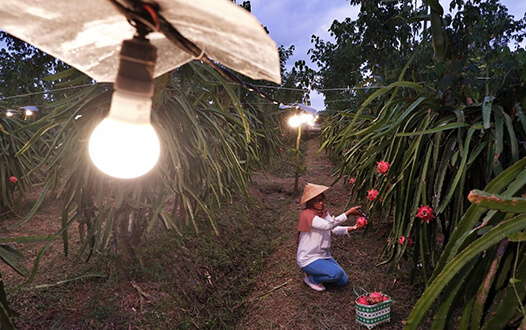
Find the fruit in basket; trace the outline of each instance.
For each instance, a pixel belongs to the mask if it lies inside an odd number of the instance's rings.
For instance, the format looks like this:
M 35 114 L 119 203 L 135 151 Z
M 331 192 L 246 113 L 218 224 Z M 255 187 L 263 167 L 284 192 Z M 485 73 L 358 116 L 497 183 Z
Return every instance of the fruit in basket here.
M 370 293 L 368 297 L 368 301 L 370 305 L 373 305 L 384 301 L 384 295 L 380 292 L 372 292 L 374 293 Z
M 358 303 L 364 305 L 369 305 L 369 303 L 367 297 L 368 296 L 361 296 L 355 301 Z
M 356 226 L 359 228 L 363 228 L 367 226 L 368 222 L 366 218 L 364 217 L 358 217 L 356 221 Z
M 386 295 L 380 292 L 374 292 L 366 295 L 359 296 L 357 300 L 356 298 L 356 303 L 358 303 L 362 305 L 373 305 L 386 301 L 388 301 L 390 298 Z

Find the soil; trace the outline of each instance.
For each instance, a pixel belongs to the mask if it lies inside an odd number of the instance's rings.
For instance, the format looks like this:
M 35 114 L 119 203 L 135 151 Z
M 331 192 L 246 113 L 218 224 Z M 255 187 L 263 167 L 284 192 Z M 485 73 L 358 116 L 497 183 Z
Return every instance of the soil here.
M 331 253 L 349 275 L 350 284 L 343 288 L 327 286 L 327 291 L 316 292 L 303 282 L 303 275 L 296 263 L 296 230 L 301 190 L 307 182 L 325 185 L 332 185 L 334 167 L 323 152 L 318 152 L 319 142 L 315 137 L 305 141 L 303 163 L 307 171 L 299 177 L 300 194 L 293 194 L 294 176 L 290 174 L 290 162 L 273 164 L 277 170 L 253 175 L 249 187 L 252 197 L 259 206 L 252 211 L 239 200 L 231 207 L 248 220 L 241 231 L 232 232 L 225 226 L 220 228 L 220 238 L 203 235 L 182 241 L 158 235 L 149 239 L 150 245 L 161 240 L 170 248 L 151 247 L 150 261 L 140 275 L 129 267 L 124 270 L 109 266 L 114 260 L 102 257 L 88 263 L 75 261 L 74 255 L 80 244 L 79 236 L 71 235 L 70 242 L 71 252 L 65 258 L 62 242 L 57 240 L 43 253 L 36 276 L 29 285 L 8 296 L 12 307 L 18 313 L 17 326 L 23 329 L 165 329 L 169 328 L 186 329 L 220 328 L 239 329 L 366 329 L 356 323 L 355 306 L 356 292 L 360 293 L 362 288 L 370 292 L 380 291 L 392 297 L 390 322 L 379 325 L 376 329 L 401 329 L 420 293 L 420 289 L 410 282 L 404 265 L 378 267 L 380 253 L 388 240 L 390 229 L 388 224 L 375 226 L 370 231 L 356 231 L 347 236 L 333 236 Z M 1 220 L 3 237 L 51 235 L 60 229 L 60 201 L 50 199 L 29 223 L 17 228 L 11 228 L 20 218 Z M 345 182 L 336 182 L 327 193 L 326 206 L 333 215 L 337 215 L 349 208 L 350 188 Z M 202 264 L 196 261 L 205 258 L 196 252 L 198 246 L 203 246 L 203 241 L 213 247 L 217 244 L 228 246 L 232 255 L 216 257 L 208 255 Z M 27 243 L 16 246 L 27 256 L 23 262 L 30 270 L 45 243 Z M 26 280 L 1 263 L 0 271 L 8 289 L 12 289 Z M 36 195 L 28 196 L 27 209 Z M 349 219 L 347 224 L 353 226 L 355 219 Z M 230 314 L 218 318 L 217 313 Z M 260 236 L 268 242 L 262 244 Z M 429 328 L 426 322 L 421 329 Z M 233 244 L 240 240 L 244 244 Z

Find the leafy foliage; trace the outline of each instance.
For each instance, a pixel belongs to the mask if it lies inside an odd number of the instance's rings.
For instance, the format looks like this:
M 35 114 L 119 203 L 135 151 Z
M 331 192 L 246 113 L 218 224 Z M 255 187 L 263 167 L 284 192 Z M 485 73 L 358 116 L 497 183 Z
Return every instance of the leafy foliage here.
M 36 48 L 0 30 L 0 40 L 6 45 L 5 48 L 0 48 L 0 97 L 5 98 L 0 101 L 0 106 L 7 108 L 13 105 L 23 106 L 28 105 L 40 107 L 45 106 L 48 101 L 61 96 L 57 94 L 46 94 L 41 92 L 59 87 L 61 80 L 47 81 L 43 78 L 60 71 L 64 71 L 70 67 L 64 63 Z M 22 103 L 18 96 L 25 95 Z
M 421 38 L 417 24 L 407 24 L 406 21 L 414 14 L 419 15 L 423 9 L 417 8 L 409 1 L 398 2 L 394 1 L 366 1 L 350 1 L 354 5 L 361 4 L 360 12 L 358 19 L 354 21 L 348 18 L 341 22 L 335 20 L 328 31 L 336 42 L 324 41 L 319 36 L 312 36 L 311 41 L 315 46 L 310 51 L 312 60 L 321 68 L 315 87 L 323 89 L 327 100 L 327 109 L 346 109 L 357 105 L 356 94 L 352 89 L 361 87 L 365 80 L 374 80 L 382 84 L 388 84 L 396 80 L 400 71 L 412 53 L 416 50 L 417 40 Z M 419 51 L 427 51 L 425 48 Z
M 84 237 L 83 246 L 78 255 L 88 250 L 88 258 L 96 251 L 102 251 L 114 237 L 125 255 L 141 258 L 137 253 L 143 237 L 156 221 L 163 221 L 167 226 L 180 232 L 180 226 L 192 225 L 196 233 L 200 231 L 196 218 L 204 215 L 214 227 L 213 209 L 230 200 L 232 191 L 240 192 L 246 195 L 246 182 L 252 169 L 263 164 L 274 140 L 267 138 L 279 132 L 279 125 L 268 125 L 274 121 L 271 111 L 265 112 L 253 107 L 242 108 L 238 99 L 239 91 L 227 84 L 218 73 L 199 63 L 193 63 L 172 74 L 158 78 L 152 121 L 160 137 L 164 152 L 156 169 L 140 179 L 133 181 L 111 179 L 98 172 L 88 159 L 87 141 L 91 132 L 107 113 L 111 90 L 106 85 L 93 85 L 72 96 L 67 101 L 55 103 L 52 111 L 39 122 L 46 126 L 40 133 L 53 129 L 55 133 L 45 161 L 49 174 L 45 180 L 43 192 L 33 209 L 21 223 L 27 221 L 36 211 L 48 193 L 54 188 L 64 201 L 62 220 L 65 229 L 73 221 L 80 222 Z M 63 239 L 67 254 L 68 248 L 67 231 L 63 231 Z
M 523 284 L 526 279 L 526 250 L 524 245 L 526 224 L 525 208 L 520 206 L 525 198 L 513 197 L 524 192 L 526 181 L 526 157 L 503 172 L 488 184 L 484 192 L 474 191 L 470 193 L 469 198 L 474 204 L 469 207 L 460 221 L 442 255 L 424 294 L 419 300 L 408 320 L 408 329 L 414 329 L 438 296 L 439 302 L 435 315 L 434 328 L 447 328 L 451 326 L 454 307 L 459 307 L 463 313 L 459 329 L 501 329 L 507 327 L 519 328 L 520 319 L 524 325 L 526 313 L 523 302 L 526 296 L 526 292 Z M 512 202 L 506 207 L 506 199 Z
M 322 88 L 328 88 L 332 76 L 344 79 L 337 84 L 350 87 L 326 94 L 330 110 L 324 117 L 323 129 L 324 147 L 338 164 L 337 179 L 353 178 L 352 190 L 354 198 L 362 200 L 371 188 L 379 191 L 378 197 L 367 205 L 382 225 L 392 225 L 391 233 L 379 263 L 396 265 L 402 258 L 410 258 L 413 268 L 412 274 L 428 285 L 423 302 L 416 306 L 412 326 L 416 326 L 434 298 L 440 296 L 441 305 L 435 312 L 436 328 L 447 328 L 455 309 L 463 303 L 472 304 L 464 310 L 473 329 L 486 322 L 495 326 L 496 318 L 482 318 L 487 309 L 479 300 L 490 301 L 501 287 L 491 289 L 491 282 L 462 285 L 462 279 L 475 276 L 491 281 L 496 275 L 501 283 L 517 277 L 507 269 L 497 276 L 489 261 L 521 254 L 512 243 L 507 250 L 502 235 L 522 230 L 523 218 L 492 214 L 484 219 L 492 222 L 496 230 L 481 241 L 473 240 L 476 224 L 466 198 L 471 190 L 483 188 L 526 155 L 526 122 L 523 110 L 525 103 L 524 49 L 511 50 L 507 45 L 524 40 L 525 19 L 514 21 L 497 1 L 480 1 L 454 2 L 452 6 L 458 10 L 454 17 L 440 17 L 443 11 L 438 2 L 429 0 L 423 8 L 417 8 L 401 21 L 409 23 L 420 22 L 424 30 L 410 29 L 415 37 L 411 47 L 396 46 L 398 58 L 387 50 L 385 58 L 357 57 L 348 40 L 359 40 L 364 32 L 359 23 L 373 11 L 367 1 L 361 1 L 362 11 L 357 22 L 334 23 L 330 31 L 337 33 L 335 45 L 318 40 L 314 56 L 322 65 Z M 434 218 L 429 223 L 417 218 L 417 210 L 423 206 L 433 208 Z M 385 175 L 377 172 L 376 163 L 386 160 L 391 166 Z M 349 66 L 343 75 L 338 75 L 332 63 Z M 492 258 L 478 260 L 471 258 L 486 249 Z M 511 310 L 524 300 L 520 297 L 505 307 L 490 307 Z M 463 253 L 470 255 L 452 266 L 452 258 Z M 405 34 L 392 29 L 393 35 L 384 35 L 395 40 Z M 369 29 L 383 22 L 371 19 L 366 23 Z M 393 6 L 390 19 L 405 17 L 395 12 L 398 7 Z M 506 315 L 501 322 L 507 322 L 523 314 Z M 485 296 L 474 296 L 479 288 L 486 291 Z M 473 241 L 473 247 L 464 252 L 460 252 L 465 246 Z M 407 238 L 400 243 L 402 235 L 416 243 L 411 247 Z M 462 235 L 471 235 L 469 241 L 458 239 Z M 525 192 L 520 188 L 514 192 L 519 195 Z
M 18 206 L 26 191 L 35 179 L 31 174 L 33 165 L 41 156 L 37 150 L 32 150 L 21 157 L 15 157 L 16 153 L 30 140 L 35 129 L 30 126 L 19 117 L 7 117 L 3 112 L 0 117 L 0 178 L 1 182 L 0 201 L 0 213 L 11 211 L 16 212 Z

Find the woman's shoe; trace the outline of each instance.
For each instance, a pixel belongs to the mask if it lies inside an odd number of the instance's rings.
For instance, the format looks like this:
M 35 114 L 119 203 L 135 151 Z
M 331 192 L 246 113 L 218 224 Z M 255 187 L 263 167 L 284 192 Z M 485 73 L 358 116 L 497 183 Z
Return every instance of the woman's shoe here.
M 326 289 L 324 285 L 320 283 L 320 284 L 315 283 L 311 282 L 308 276 L 309 275 L 305 275 L 304 280 L 304 282 L 308 285 L 313 289 L 317 291 L 325 291 Z

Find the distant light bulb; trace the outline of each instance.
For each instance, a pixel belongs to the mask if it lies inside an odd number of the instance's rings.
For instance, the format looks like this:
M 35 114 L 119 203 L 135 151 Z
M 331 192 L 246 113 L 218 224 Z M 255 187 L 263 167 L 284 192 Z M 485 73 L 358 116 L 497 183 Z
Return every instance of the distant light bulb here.
M 295 128 L 301 125 L 301 120 L 300 116 L 296 115 L 294 115 L 290 117 L 288 122 L 291 127 Z
M 160 154 L 160 145 L 158 137 L 150 122 L 151 106 L 151 98 L 123 92 L 115 91 L 113 95 L 112 102 L 109 114 L 95 129 L 89 141 L 89 154 L 94 164 L 103 172 L 111 176 L 125 179 L 138 177 L 145 174 L 153 168 L 157 162 Z

